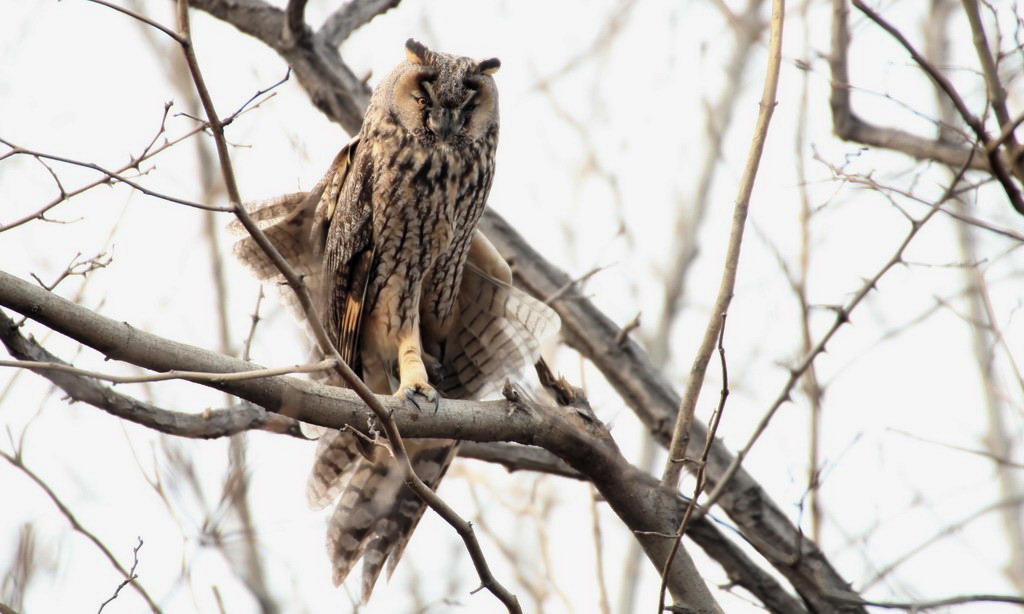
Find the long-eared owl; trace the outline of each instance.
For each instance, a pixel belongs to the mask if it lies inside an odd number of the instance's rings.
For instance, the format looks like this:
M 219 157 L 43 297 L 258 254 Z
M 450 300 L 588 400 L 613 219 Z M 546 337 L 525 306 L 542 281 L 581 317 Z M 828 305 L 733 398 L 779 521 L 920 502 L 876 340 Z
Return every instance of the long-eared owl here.
M 437 52 L 409 39 L 405 59 L 375 88 L 359 134 L 341 150 L 325 177 L 310 192 L 291 194 L 249 206 L 250 212 L 272 242 L 320 298 L 319 313 L 340 354 L 376 394 L 395 394 L 428 411 L 440 395 L 450 398 L 478 399 L 493 393 L 506 379 L 538 359 L 540 340 L 558 331 L 558 318 L 547 306 L 513 288 L 510 268 L 477 227 L 491 185 L 499 126 L 495 74 L 501 63 L 496 59 L 478 60 Z M 362 593 L 367 600 L 386 559 L 392 572 L 425 506 L 400 480 L 398 469 L 385 447 L 371 445 L 351 432 L 309 429 L 320 434 L 315 463 L 307 485 L 308 503 L 319 510 L 341 497 L 328 524 L 327 546 L 336 585 L 343 581 L 361 556 L 364 560 Z M 455 455 L 458 443 L 448 440 L 410 440 L 406 445 L 416 473 L 435 489 Z M 236 243 L 235 254 L 262 279 L 280 281 L 275 267 L 250 237 Z M 328 384 L 343 385 L 342 381 L 328 377 Z

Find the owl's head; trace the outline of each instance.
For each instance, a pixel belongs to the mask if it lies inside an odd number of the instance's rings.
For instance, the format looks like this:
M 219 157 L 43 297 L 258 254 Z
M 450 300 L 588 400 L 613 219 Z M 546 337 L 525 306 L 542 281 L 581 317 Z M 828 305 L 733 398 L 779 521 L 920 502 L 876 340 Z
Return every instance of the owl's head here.
M 400 125 L 425 144 L 442 144 L 453 147 L 460 147 L 482 138 L 498 126 L 497 91 L 492 75 L 501 67 L 498 58 L 479 60 L 432 51 L 413 39 L 406 41 L 406 61 L 394 71 L 388 88 L 391 98 L 389 107 Z

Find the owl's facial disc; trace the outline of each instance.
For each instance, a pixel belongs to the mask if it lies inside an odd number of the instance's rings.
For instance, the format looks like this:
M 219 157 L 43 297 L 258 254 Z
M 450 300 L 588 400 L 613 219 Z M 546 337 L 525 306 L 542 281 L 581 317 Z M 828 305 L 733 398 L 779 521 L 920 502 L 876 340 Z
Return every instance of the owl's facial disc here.
M 423 124 L 430 133 L 443 143 L 448 144 L 457 135 L 463 132 L 468 119 L 475 107 L 471 102 L 477 91 L 471 89 L 464 93 L 461 102 L 449 95 L 445 96 L 439 96 L 433 83 L 427 80 L 423 80 L 419 83 L 419 88 L 410 94 L 421 110 Z
M 393 108 L 395 117 L 405 129 L 426 145 L 438 144 L 460 149 L 476 142 L 494 130 L 497 122 L 497 94 L 491 74 L 497 69 L 497 60 L 477 61 L 434 53 L 427 58 L 405 64 L 393 90 Z

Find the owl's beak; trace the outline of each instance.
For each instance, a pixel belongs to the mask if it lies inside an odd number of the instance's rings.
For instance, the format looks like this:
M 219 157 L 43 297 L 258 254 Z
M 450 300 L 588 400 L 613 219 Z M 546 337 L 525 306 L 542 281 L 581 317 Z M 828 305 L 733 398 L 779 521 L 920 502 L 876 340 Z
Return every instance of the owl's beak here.
M 430 128 L 440 140 L 445 141 L 456 132 L 456 124 L 453 115 L 453 109 L 441 108 L 430 114 L 430 116 L 428 124 Z

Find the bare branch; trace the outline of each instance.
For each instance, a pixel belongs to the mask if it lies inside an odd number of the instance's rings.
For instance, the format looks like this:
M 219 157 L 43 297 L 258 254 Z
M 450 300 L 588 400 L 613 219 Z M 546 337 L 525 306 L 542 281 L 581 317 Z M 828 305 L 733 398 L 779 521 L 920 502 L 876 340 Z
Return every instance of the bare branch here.
M 305 22 L 304 13 L 306 4 L 308 0 L 289 0 L 285 10 L 285 21 L 281 36 L 285 45 L 292 46 L 300 44 L 310 36 L 311 32 Z
M 123 588 L 130 583 L 136 580 L 138 576 L 135 573 L 138 563 L 138 553 L 143 544 L 143 540 L 139 536 L 138 543 L 133 550 L 133 560 L 132 565 L 128 573 L 128 577 L 117 586 L 113 595 L 103 602 L 99 608 L 97 614 L 101 614 L 104 608 L 111 602 L 117 598 Z
M 982 69 L 988 91 L 989 101 L 1000 127 L 1001 133 L 997 140 L 985 144 L 993 150 L 1004 142 L 1008 144 L 1011 155 L 1017 151 L 1017 141 L 1014 135 L 1014 129 L 1007 107 L 1006 91 L 999 78 L 997 63 L 992 55 L 984 27 L 982 23 L 977 0 L 962 0 L 962 4 L 967 15 L 972 33 L 972 38 Z
M 681 462 L 686 456 L 695 409 L 703 383 L 706 368 L 712 354 L 732 298 L 738 267 L 742 240 L 752 192 L 774 107 L 779 75 L 784 14 L 784 4 L 779 0 L 773 0 L 770 27 L 769 57 L 758 116 L 735 206 L 720 286 L 705 332 L 690 370 L 676 420 L 662 481 L 666 487 L 675 488 L 682 468 Z
M 972 147 L 923 138 L 895 128 L 884 128 L 869 123 L 858 116 L 852 107 L 850 97 L 852 86 L 849 79 L 848 64 L 848 52 L 850 40 L 848 25 L 849 6 L 847 0 L 832 0 L 833 13 L 832 24 L 832 44 L 829 59 L 831 74 L 831 107 L 834 133 L 842 139 L 901 152 L 917 159 L 932 160 L 958 168 L 970 161 L 972 170 L 990 170 L 986 158 L 980 155 L 971 156 Z
M 724 339 L 726 314 L 723 312 L 717 344 L 722 374 L 722 385 L 719 403 L 710 421 L 709 430 L 701 456 L 696 462 L 696 481 L 692 496 L 687 505 L 679 526 L 676 532 L 673 548 L 678 548 L 696 507 L 697 502 L 706 484 L 705 477 L 708 457 L 730 392 L 726 356 L 725 357 Z M 662 573 L 662 583 L 659 602 L 663 607 L 666 586 L 665 581 L 669 574 L 672 558 L 670 556 Z M 688 458 L 679 462 L 688 462 Z
M 870 606 L 888 609 L 899 609 L 917 612 L 943 607 L 983 602 L 998 603 L 1006 603 L 1024 605 L 1024 597 L 1009 595 L 977 594 L 979 595 L 964 595 L 941 599 L 913 602 L 900 602 L 864 600 L 859 598 L 836 595 L 832 597 L 836 602 Z
M 120 376 L 101 373 L 77 368 L 63 363 L 19 360 L 14 361 L 0 360 L 0 367 L 8 367 L 29 369 L 35 371 L 56 371 L 111 382 L 117 384 L 152 382 L 179 379 L 193 381 L 236 381 L 248 379 L 256 379 L 281 375 L 318 372 L 335 368 L 334 359 L 327 359 L 320 362 L 279 368 L 257 369 L 227 374 L 219 373 L 180 371 L 171 371 L 159 374 L 134 376 Z
M 114 173 L 120 174 L 132 169 L 138 169 L 141 163 L 191 137 L 204 131 L 206 127 L 205 123 L 189 131 L 178 137 L 165 141 L 154 149 L 154 145 L 165 132 L 165 123 L 170 106 L 170 102 L 165 105 L 160 128 L 153 138 L 140 154 L 131 158 L 128 163 L 118 168 Z M 34 212 L 7 224 L 0 223 L 0 232 L 7 231 L 37 219 L 45 219 L 45 214 L 53 208 L 74 197 L 101 185 L 105 185 L 111 183 L 111 177 L 107 175 L 100 179 L 68 192 L 62 192 L 58 197 Z M 262 93 L 258 93 L 224 121 L 224 125 L 228 125 L 242 114 L 255 109 L 272 96 L 272 94 L 255 105 L 248 106 Z M 266 93 L 284 82 L 283 80 L 261 92 Z M 0 157 L 0 160 L 10 155 L 16 155 L 13 150 Z
M 1024 216 L 1024 199 L 1008 171 L 998 149 L 988 148 L 991 140 L 982 122 L 968 108 L 948 79 L 920 54 L 898 30 L 860 0 L 851 0 L 854 5 L 901 44 L 914 60 L 944 92 L 953 103 L 962 118 L 974 132 L 988 159 L 990 170 L 1002 186 L 1014 209 Z
M 184 42 L 180 35 L 169 28 L 159 23 L 140 14 L 128 9 L 104 0 L 88 0 L 88 1 L 105 6 L 128 16 L 152 27 L 167 35 L 180 44 L 183 44 Z
M 356 134 L 359 130 L 370 93 L 369 89 L 339 57 L 336 50 L 330 46 L 320 37 L 311 37 L 294 45 L 286 45 L 281 38 L 286 16 L 283 11 L 260 0 L 252 0 L 242 3 L 226 0 L 194 0 L 190 4 L 234 26 L 242 32 L 258 39 L 275 50 L 293 69 L 300 83 L 306 90 L 313 104 L 334 121 L 338 122 L 350 134 Z
M 329 47 L 337 48 L 356 30 L 368 23 L 374 18 L 398 6 L 401 0 L 349 0 L 328 17 L 317 33 L 317 37 L 324 41 Z
M 729 481 L 733 477 L 746 456 L 766 428 L 778 409 L 791 398 L 792 390 L 802 376 L 840 328 L 848 322 L 851 313 L 871 291 L 876 288 L 878 282 L 892 267 L 901 262 L 904 251 L 920 230 L 934 215 L 940 211 L 942 206 L 952 195 L 967 168 L 966 163 L 956 174 L 946 191 L 920 220 L 914 220 L 907 235 L 881 269 L 866 282 L 846 305 L 838 308 L 833 324 L 814 347 L 790 373 L 789 377 L 782 390 L 755 428 L 747 442 L 737 453 L 731 464 L 720 477 L 718 483 L 705 502 L 705 508 L 710 509 L 725 492 Z
M 297 422 L 285 416 L 268 412 L 260 407 L 250 404 L 225 410 L 207 410 L 201 413 L 186 413 L 167 410 L 117 392 L 93 379 L 72 373 L 50 370 L 38 372 L 64 391 L 70 399 L 87 403 L 118 417 L 168 434 L 187 437 L 215 438 L 254 429 L 287 434 L 304 439 Z M 6 313 L 0 312 L 0 339 L 13 357 L 51 364 L 62 363 L 35 341 L 22 335 L 18 326 Z
M 458 455 L 463 458 L 468 458 L 503 465 L 509 472 L 522 471 L 536 471 L 578 480 L 587 480 L 585 476 L 567 465 L 557 457 L 543 449 L 535 447 L 508 443 L 494 443 L 462 442 L 458 449 Z
M 92 162 L 85 162 L 20 147 L 0 137 L 0 142 L 12 149 L 7 155 L 22 154 L 39 158 L 43 158 L 91 169 L 103 174 L 108 178 L 94 185 L 106 183 L 112 180 L 124 183 L 145 194 L 151 196 L 171 202 L 209 211 L 224 212 L 230 212 L 232 208 L 215 206 L 195 202 L 160 193 L 149 189 L 131 179 L 126 178 L 121 172 L 108 170 Z M 69 194 L 62 194 L 58 202 L 62 202 L 68 198 Z M 4 230 L 8 229 L 18 224 L 5 225 Z M 37 213 L 33 218 L 38 217 Z
M 551 303 L 562 319 L 562 333 L 567 343 L 592 362 L 636 414 L 662 446 L 667 446 L 680 399 L 637 343 L 627 336 L 621 344 L 615 342 L 620 329 L 590 301 L 577 293 L 568 293 L 566 297 Z M 784 576 L 789 580 L 804 599 L 818 612 L 864 612 L 859 606 L 838 605 L 827 599 L 824 594 L 829 590 L 846 591 L 849 585 L 835 570 L 813 542 L 805 538 L 751 476 L 741 468 L 737 470 L 720 502 L 748 541 Z M 512 227 L 493 211 L 487 210 L 481 222 L 482 229 L 512 266 L 518 284 L 535 296 L 542 299 L 571 282 L 571 277 L 553 265 L 527 243 Z M 712 446 L 708 461 L 708 479 L 713 485 L 735 457 L 717 440 Z M 691 439 L 703 447 L 707 433 L 704 425 L 695 420 Z M 678 523 L 664 533 L 673 535 Z
M 133 573 L 125 569 L 102 541 L 80 523 L 72 512 L 50 487 L 47 483 L 24 464 L 20 450 L 14 450 L 12 455 L 0 449 L 0 456 L 27 476 L 41 488 L 71 525 L 73 529 L 86 537 L 108 560 L 111 564 L 132 586 L 144 599 L 153 613 L 160 614 L 161 610 L 133 575 Z

